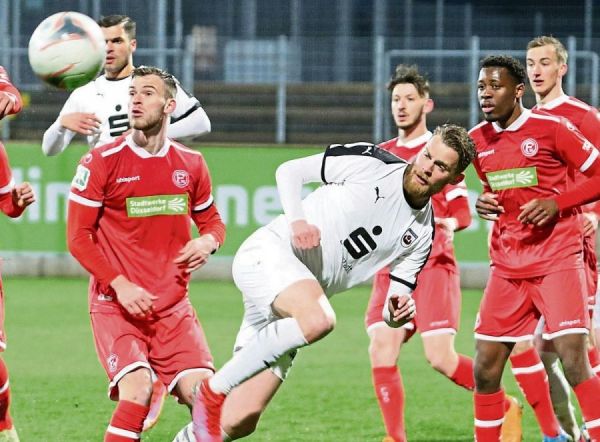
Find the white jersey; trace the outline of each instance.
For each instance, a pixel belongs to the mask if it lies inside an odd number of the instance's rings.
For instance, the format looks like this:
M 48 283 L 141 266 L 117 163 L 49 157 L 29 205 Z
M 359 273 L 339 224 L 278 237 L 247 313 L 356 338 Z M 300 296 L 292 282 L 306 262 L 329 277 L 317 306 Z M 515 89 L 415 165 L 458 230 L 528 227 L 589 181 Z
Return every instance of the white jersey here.
M 345 290 L 368 279 L 382 268 L 391 265 L 390 277 L 393 283 L 400 283 L 414 291 L 418 274 L 425 264 L 432 247 L 434 218 L 431 201 L 421 209 L 413 209 L 405 199 L 403 188 L 403 177 L 408 165 L 405 161 L 382 149 L 366 142 L 347 145 L 331 145 L 324 153 L 313 158 L 321 157 L 320 166 L 321 179 L 324 184 L 305 198 L 301 205 L 307 222 L 317 226 L 321 232 L 321 244 L 318 248 L 307 250 L 296 250 L 295 254 L 317 279 L 328 296 Z M 290 238 L 289 218 L 282 214 L 265 227 L 283 238 Z M 312 164 L 318 167 L 318 163 L 314 160 Z
M 86 136 L 90 148 L 110 143 L 129 129 L 128 113 L 129 91 L 132 76 L 116 80 L 107 79 L 104 74 L 95 80 L 74 90 L 68 98 L 63 107 L 56 122 L 50 127 L 44 137 L 44 144 L 43 149 L 47 153 L 55 154 L 65 149 L 76 133 L 62 127 L 59 122 L 62 115 L 79 112 L 88 113 L 94 113 L 101 121 L 101 125 L 96 133 Z M 188 94 L 177 81 L 176 108 L 171 115 L 171 124 L 188 115 L 201 107 L 199 102 L 195 97 Z

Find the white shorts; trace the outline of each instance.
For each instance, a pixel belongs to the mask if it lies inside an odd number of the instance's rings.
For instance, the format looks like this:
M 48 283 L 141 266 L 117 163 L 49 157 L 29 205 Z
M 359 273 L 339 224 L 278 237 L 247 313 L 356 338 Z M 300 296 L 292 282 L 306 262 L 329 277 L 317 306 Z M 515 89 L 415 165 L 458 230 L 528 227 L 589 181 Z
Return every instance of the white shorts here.
M 232 273 L 235 284 L 242 293 L 245 311 L 242 323 L 235 342 L 234 352 L 242 348 L 260 329 L 278 318 L 273 315 L 271 305 L 279 293 L 294 283 L 302 280 L 311 279 L 316 281 L 315 277 L 301 261 L 294 255 L 289 238 L 284 239 L 269 229 L 263 227 L 259 229 L 243 243 L 233 259 Z M 296 352 L 291 353 L 282 357 L 271 369 L 282 381 L 287 376 Z

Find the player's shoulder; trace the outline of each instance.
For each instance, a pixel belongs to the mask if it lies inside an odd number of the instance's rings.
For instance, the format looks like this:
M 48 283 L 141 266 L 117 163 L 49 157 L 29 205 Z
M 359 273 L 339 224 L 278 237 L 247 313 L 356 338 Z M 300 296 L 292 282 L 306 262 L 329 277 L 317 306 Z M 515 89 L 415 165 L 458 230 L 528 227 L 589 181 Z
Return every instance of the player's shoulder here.
M 489 122 L 484 120 L 472 127 L 468 132 L 469 135 L 473 137 L 482 133 L 487 130 L 492 129 L 492 124 Z
M 179 142 L 170 139 L 170 142 L 173 149 L 181 155 L 189 157 L 193 159 L 199 159 L 203 158 L 202 153 L 187 146 Z
M 90 151 L 95 157 L 103 158 L 107 158 L 120 153 L 128 146 L 126 136 L 121 136 L 109 143 L 97 146 Z
M 529 113 L 526 123 L 537 125 L 541 125 L 548 126 L 564 124 L 564 122 L 569 120 L 561 116 L 554 115 L 542 109 L 533 108 Z
M 376 159 L 386 164 L 391 164 L 406 163 L 406 161 L 372 143 L 364 142 L 355 142 L 357 143 L 339 144 L 330 144 L 325 151 L 325 158 L 330 157 L 368 157 Z

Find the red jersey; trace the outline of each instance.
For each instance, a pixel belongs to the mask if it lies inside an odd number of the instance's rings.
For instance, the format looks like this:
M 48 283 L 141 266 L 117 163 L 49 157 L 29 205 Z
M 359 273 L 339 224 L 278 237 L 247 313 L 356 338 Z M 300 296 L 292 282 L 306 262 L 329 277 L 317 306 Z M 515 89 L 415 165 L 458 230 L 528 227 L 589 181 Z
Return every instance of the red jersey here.
M 598 148 L 600 145 L 600 114 L 597 109 L 576 98 L 564 94 L 547 103 L 534 107 L 549 114 L 566 118 L 573 123 L 588 140 Z M 587 266 L 596 273 L 597 263 L 595 248 L 596 234 L 584 236 L 584 258 Z M 592 212 L 600 217 L 600 205 L 597 201 L 586 205 L 581 208 L 585 212 Z M 573 170 L 569 175 L 570 182 L 575 185 L 587 179 L 584 175 Z M 592 294 L 596 292 L 595 287 L 590 287 Z
M 24 209 L 14 205 L 12 201 L 11 191 L 15 185 L 12 175 L 7 154 L 4 147 L 0 142 L 0 210 L 10 217 L 16 217 L 20 215 Z M 4 68 L 0 65 L 0 91 L 8 95 L 14 104 L 10 114 L 16 114 L 22 109 L 22 100 L 19 92 L 16 88 L 10 81 L 8 74 Z
M 154 311 L 159 314 L 182 301 L 187 295 L 189 276 L 183 267 L 178 267 L 173 261 L 191 238 L 191 217 L 196 222 L 202 234 L 212 233 L 220 244 L 224 235 L 223 224 L 214 206 L 209 171 L 202 155 L 168 139 L 159 152 L 153 155 L 135 144 L 131 135 L 93 150 L 84 156 L 78 165 L 69 196 L 69 245 L 73 254 L 91 274 L 90 305 L 91 311 L 110 311 L 121 308 L 109 283 L 120 274 L 159 298 L 154 303 Z M 93 239 L 95 247 L 88 249 L 78 246 L 86 241 Z M 91 212 L 94 216 L 90 221 L 79 221 Z M 104 265 L 108 270 L 100 270 Z
M 495 123 L 483 122 L 471 129 L 470 134 L 475 143 L 477 154 L 473 164 L 487 192 L 495 192 L 498 196 L 498 201 L 505 211 L 494 224 L 490 249 L 491 262 L 498 276 L 509 278 L 528 278 L 563 270 L 582 267 L 581 246 L 582 237 L 581 222 L 577 209 L 564 210 L 555 222 L 539 227 L 523 224 L 517 220 L 522 205 L 535 198 L 555 198 L 567 190 L 567 166 L 588 173 L 600 173 L 597 150 L 571 123 L 564 119 L 523 110 L 522 114 L 505 130 Z
M 470 224 L 471 220 L 470 210 L 468 204 L 467 189 L 464 181 L 456 185 L 449 184 L 439 193 L 431 197 L 435 218 L 456 218 L 459 228 L 465 228 Z M 452 238 L 445 229 L 436 224 L 433 245 L 428 261 L 424 269 L 435 267 L 442 267 L 452 271 L 457 271 L 457 267 Z M 379 144 L 380 147 L 411 163 L 416 156 L 433 135 L 430 131 L 402 145 L 398 145 L 398 137 Z
M 0 66 L 0 92 L 3 92 L 7 94 L 13 102 L 13 108 L 9 114 L 15 114 L 19 112 L 22 108 L 22 99 L 20 94 L 16 87 L 12 84 L 8 75 L 4 67 Z

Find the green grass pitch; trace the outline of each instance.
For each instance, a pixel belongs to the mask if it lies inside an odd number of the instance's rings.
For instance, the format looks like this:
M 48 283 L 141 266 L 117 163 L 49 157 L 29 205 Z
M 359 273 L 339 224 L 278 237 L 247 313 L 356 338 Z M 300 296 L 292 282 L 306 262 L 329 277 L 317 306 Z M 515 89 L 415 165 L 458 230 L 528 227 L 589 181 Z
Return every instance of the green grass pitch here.
M 114 405 L 106 396 L 106 379 L 94 351 L 87 310 L 87 281 L 82 279 L 39 279 L 5 278 L 8 349 L 4 355 L 9 367 L 13 396 L 12 413 L 22 441 L 98 441 L 102 439 Z M 363 317 L 369 290 L 367 286 L 334 296 L 333 303 L 338 319 L 336 330 L 322 341 L 301 351 L 290 376 L 264 415 L 255 434 L 246 440 L 252 441 L 301 442 L 380 441 L 385 434 L 371 384 Z M 414 339 L 403 348 L 400 363 L 407 397 L 406 416 L 409 440 L 413 442 L 472 441 L 472 394 L 457 387 L 427 366 L 419 339 Z M 191 296 L 207 335 L 218 366 L 229 357 L 242 312 L 241 298 L 233 284 L 224 282 L 194 282 L 191 288 Z M 157 427 L 144 434 L 144 441 L 169 441 L 188 420 L 187 410 L 168 398 Z M 472 327 L 481 291 L 463 291 L 462 329 L 457 336 L 457 350 L 468 355 L 473 355 Z M 541 439 L 530 409 L 525 408 L 525 441 Z M 508 370 L 504 375 L 507 392 L 520 396 Z

